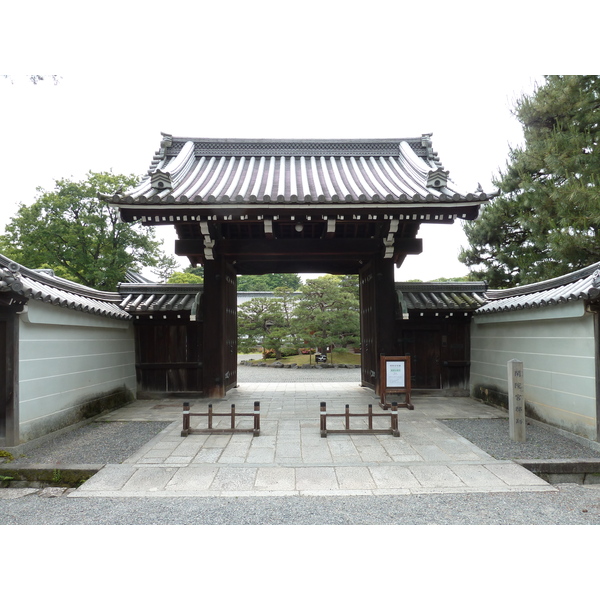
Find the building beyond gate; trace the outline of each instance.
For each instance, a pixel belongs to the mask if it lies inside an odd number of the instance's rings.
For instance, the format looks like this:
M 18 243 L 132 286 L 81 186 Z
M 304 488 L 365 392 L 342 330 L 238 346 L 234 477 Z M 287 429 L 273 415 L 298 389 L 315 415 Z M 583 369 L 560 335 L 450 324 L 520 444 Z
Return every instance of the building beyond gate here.
M 183 138 L 165 135 L 146 177 L 137 188 L 103 198 L 120 210 L 121 218 L 127 222 L 176 227 L 175 253 L 204 266 L 203 320 L 200 348 L 203 396 L 221 399 L 237 381 L 236 274 L 262 274 L 275 272 L 358 274 L 360 283 L 362 355 L 362 384 L 379 391 L 379 355 L 398 353 L 394 324 L 397 304 L 393 267 L 400 267 L 407 255 L 422 252 L 421 240 L 416 237 L 421 223 L 452 224 L 456 218 L 475 219 L 480 205 L 492 197 L 480 190 L 474 193 L 457 193 L 432 146 L 429 134 L 416 138 L 364 140 L 260 140 Z

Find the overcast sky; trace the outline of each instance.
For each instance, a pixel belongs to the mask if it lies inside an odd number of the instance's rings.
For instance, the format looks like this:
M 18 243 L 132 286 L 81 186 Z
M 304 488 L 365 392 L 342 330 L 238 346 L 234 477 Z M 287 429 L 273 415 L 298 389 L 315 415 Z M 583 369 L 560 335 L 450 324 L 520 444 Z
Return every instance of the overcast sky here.
M 145 174 L 164 132 L 179 136 L 253 138 L 394 138 L 433 133 L 433 146 L 460 192 L 472 192 L 480 182 L 485 191 L 493 191 L 492 178 L 505 163 L 509 147 L 521 143 L 521 128 L 510 112 L 516 97 L 530 91 L 543 63 L 519 64 L 520 52 L 531 51 L 536 38 L 513 46 L 524 25 L 512 29 L 512 43 L 500 50 L 495 26 L 504 24 L 509 13 L 478 21 L 473 18 L 475 3 L 429 3 L 421 9 L 405 9 L 405 2 L 371 2 L 359 12 L 343 2 L 252 2 L 196 3 L 171 1 L 167 12 L 164 3 L 79 3 L 69 22 L 56 19 L 63 3 L 40 3 L 37 11 L 9 8 L 24 28 L 11 29 L 2 44 L 22 59 L 19 72 L 61 73 L 61 83 L 33 85 L 20 75 L 0 82 L 0 161 L 3 183 L 0 223 L 2 229 L 21 203 L 33 202 L 38 186 L 48 190 L 58 178 L 82 179 L 88 170 Z M 468 269 L 455 258 L 465 241 L 461 224 L 423 226 L 424 253 L 407 259 L 395 279 L 427 279 L 465 275 Z M 169 226 L 157 228 L 169 253 L 173 251 L 174 233 Z

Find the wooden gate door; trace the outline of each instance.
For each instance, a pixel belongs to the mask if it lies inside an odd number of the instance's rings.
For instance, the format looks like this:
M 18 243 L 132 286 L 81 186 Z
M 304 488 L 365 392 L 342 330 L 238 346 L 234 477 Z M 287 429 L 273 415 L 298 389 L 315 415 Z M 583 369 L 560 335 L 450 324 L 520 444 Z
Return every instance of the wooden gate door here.
M 203 390 L 200 349 L 202 330 L 202 322 L 184 322 L 180 319 L 172 318 L 158 319 L 140 319 L 135 323 L 136 345 L 136 366 L 138 389 L 138 397 L 152 397 L 157 394 L 201 394 Z
M 405 330 L 403 334 L 402 342 L 404 354 L 411 356 L 411 376 L 413 389 L 441 389 L 440 340 L 440 332 L 436 329 L 416 329 L 414 330 Z
M 380 355 L 395 355 L 395 343 L 394 334 L 395 312 L 394 265 L 391 261 L 385 261 L 381 258 L 375 258 L 359 271 L 360 293 L 361 328 L 361 377 L 362 385 L 374 389 L 375 393 L 379 395 L 380 373 Z
M 203 362 L 204 396 L 210 398 L 223 398 L 228 390 L 237 386 L 237 282 L 236 273 L 232 265 L 222 258 L 217 258 L 204 263 L 204 290 L 203 313 L 204 324 L 203 335 Z

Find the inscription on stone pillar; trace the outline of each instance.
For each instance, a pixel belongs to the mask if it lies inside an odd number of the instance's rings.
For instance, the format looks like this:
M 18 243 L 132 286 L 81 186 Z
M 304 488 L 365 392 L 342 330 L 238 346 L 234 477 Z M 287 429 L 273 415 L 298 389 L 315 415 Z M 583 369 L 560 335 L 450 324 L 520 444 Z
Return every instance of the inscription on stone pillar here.
M 525 402 L 523 372 L 523 362 L 515 359 L 508 362 L 508 385 L 509 407 L 509 434 L 511 440 L 519 442 L 526 442 Z

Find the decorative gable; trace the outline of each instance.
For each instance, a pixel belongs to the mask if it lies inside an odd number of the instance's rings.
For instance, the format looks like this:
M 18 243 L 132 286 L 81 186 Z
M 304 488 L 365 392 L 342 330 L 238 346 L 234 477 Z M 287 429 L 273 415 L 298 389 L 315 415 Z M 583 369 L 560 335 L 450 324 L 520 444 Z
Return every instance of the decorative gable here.
M 426 186 L 435 188 L 439 189 L 447 186 L 448 181 L 449 171 L 445 171 L 440 167 L 434 171 L 429 171 Z
M 151 186 L 153 189 L 164 190 L 171 190 L 173 187 L 170 173 L 157 170 L 151 174 Z

